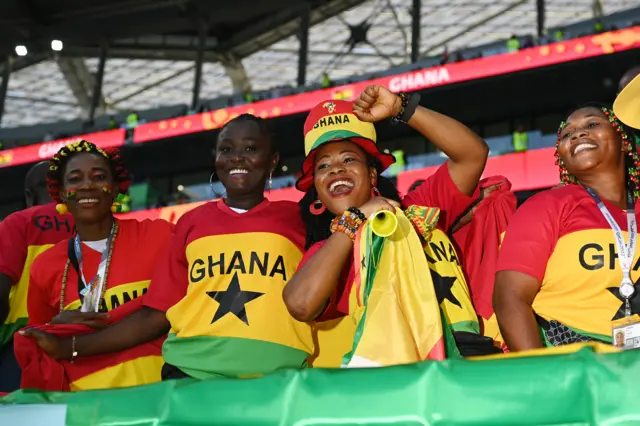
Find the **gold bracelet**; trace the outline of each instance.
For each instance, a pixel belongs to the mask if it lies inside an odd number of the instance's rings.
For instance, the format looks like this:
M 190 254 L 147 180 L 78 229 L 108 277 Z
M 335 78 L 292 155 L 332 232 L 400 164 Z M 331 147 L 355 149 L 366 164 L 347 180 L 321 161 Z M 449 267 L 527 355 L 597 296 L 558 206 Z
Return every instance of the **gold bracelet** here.
M 78 353 L 76 350 L 76 335 L 72 336 L 72 353 L 70 361 L 70 363 L 74 363 L 75 359 L 78 355 Z

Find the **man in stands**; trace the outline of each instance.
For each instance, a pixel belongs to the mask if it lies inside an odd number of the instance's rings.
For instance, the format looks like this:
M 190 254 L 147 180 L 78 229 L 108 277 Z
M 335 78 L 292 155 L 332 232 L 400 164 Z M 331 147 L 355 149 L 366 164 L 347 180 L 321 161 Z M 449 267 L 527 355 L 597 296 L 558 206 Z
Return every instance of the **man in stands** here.
M 27 324 L 27 313 L 26 304 L 29 281 L 30 266 L 36 257 L 54 244 L 71 236 L 74 224 L 71 216 L 61 216 L 56 212 L 55 203 L 50 200 L 47 191 L 46 174 L 49 162 L 41 162 L 31 168 L 25 177 L 25 200 L 28 208 L 12 214 L 0 223 L 0 392 L 10 392 L 20 387 L 20 368 L 15 359 L 13 348 L 13 334 Z
M 636 76 L 640 75 L 640 66 L 636 66 L 628 70 L 621 78 L 619 82 L 619 85 L 618 92 L 621 92 Z

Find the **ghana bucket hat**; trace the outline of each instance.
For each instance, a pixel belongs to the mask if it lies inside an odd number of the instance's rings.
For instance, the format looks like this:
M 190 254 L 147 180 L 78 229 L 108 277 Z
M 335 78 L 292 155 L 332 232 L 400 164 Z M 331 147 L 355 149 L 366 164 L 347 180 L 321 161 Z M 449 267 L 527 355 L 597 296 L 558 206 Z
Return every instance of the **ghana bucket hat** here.
M 613 104 L 613 111 L 620 121 L 629 126 L 635 129 L 640 129 L 640 75 L 634 78 L 619 94 Z
M 304 192 L 308 191 L 313 185 L 313 172 L 316 154 L 319 147 L 328 143 L 347 140 L 358 145 L 369 155 L 379 160 L 383 171 L 396 161 L 392 155 L 381 152 L 376 145 L 376 132 L 373 123 L 360 121 L 353 112 L 353 103 L 341 100 L 330 100 L 319 103 L 311 110 L 304 124 L 305 148 L 305 159 L 302 166 L 302 175 L 298 180 L 296 184 L 297 189 Z

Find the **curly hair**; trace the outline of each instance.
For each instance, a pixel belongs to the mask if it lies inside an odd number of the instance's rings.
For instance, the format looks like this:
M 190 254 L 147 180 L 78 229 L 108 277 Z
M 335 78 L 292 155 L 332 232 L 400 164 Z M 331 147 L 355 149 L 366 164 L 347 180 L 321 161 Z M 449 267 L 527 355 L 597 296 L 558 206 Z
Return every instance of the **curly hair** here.
M 569 112 L 561 123 L 557 132 L 557 138 L 555 154 L 556 160 L 560 173 L 560 179 L 563 184 L 575 184 L 579 183 L 577 178 L 567 170 L 561 157 L 558 150 L 561 141 L 560 137 L 562 132 L 566 126 L 566 121 L 571 114 L 581 109 L 588 108 L 592 108 L 600 110 L 608 120 L 613 128 L 620 134 L 621 141 L 626 153 L 625 162 L 627 186 L 636 200 L 640 199 L 640 182 L 639 178 L 640 162 L 640 158 L 636 144 L 635 135 L 631 129 L 624 125 L 608 107 L 602 104 L 596 103 L 590 103 L 575 108 Z
M 320 215 L 315 215 L 311 213 L 310 206 L 318 200 L 318 193 L 313 185 L 299 202 L 300 209 L 303 222 L 306 226 L 307 231 L 305 249 L 308 249 L 317 242 L 325 240 L 331 236 L 330 226 L 332 221 L 335 216 L 330 211 L 326 210 Z M 378 172 L 378 179 L 377 186 L 380 196 L 400 202 L 401 200 L 398 191 L 390 179 L 381 176 L 381 167 L 380 162 L 371 156 L 368 160 L 369 167 L 375 167 Z
M 81 140 L 63 147 L 49 160 L 49 168 L 47 174 L 47 184 L 50 197 L 57 203 L 61 203 L 60 191 L 63 185 L 65 168 L 71 158 L 78 154 L 87 153 L 94 154 L 105 158 L 108 162 L 115 182 L 117 186 L 118 193 L 123 194 L 127 192 L 131 182 L 129 173 L 126 168 L 122 159 L 119 149 L 114 149 L 107 151 L 103 150 L 92 143 L 85 140 Z

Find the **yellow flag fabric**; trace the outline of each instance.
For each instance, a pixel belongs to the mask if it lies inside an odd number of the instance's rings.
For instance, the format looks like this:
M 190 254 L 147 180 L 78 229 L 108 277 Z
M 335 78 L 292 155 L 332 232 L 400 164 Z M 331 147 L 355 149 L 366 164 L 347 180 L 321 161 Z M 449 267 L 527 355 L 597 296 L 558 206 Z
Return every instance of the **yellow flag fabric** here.
M 568 354 L 576 352 L 586 347 L 592 348 L 597 353 L 607 353 L 620 352 L 620 350 L 608 344 L 596 342 L 588 342 L 584 343 L 577 343 L 553 347 L 548 347 L 518 352 L 512 352 L 487 356 L 471 357 L 465 359 L 469 360 L 482 361 L 494 360 L 499 359 L 518 358 L 540 356 L 548 356 Z
M 317 368 L 337 368 L 341 366 L 343 356 L 351 350 L 356 327 L 353 318 L 349 316 L 345 316 L 327 321 L 316 322 L 313 327 L 313 335 L 315 346 L 315 352 L 309 359 L 308 363 L 310 367 Z
M 397 210 L 395 215 L 388 215 L 387 220 L 398 223 L 391 235 L 385 238 L 374 233 L 375 220 L 368 220 L 363 226 L 357 237 L 354 250 L 356 274 L 350 297 L 350 316 L 356 325 L 356 330 L 351 351 L 343 357 L 342 367 L 373 367 L 412 363 L 428 359 L 439 360 L 446 358 L 445 341 L 443 335 L 443 323 L 428 264 L 424 254 L 421 242 L 411 222 L 402 211 Z

